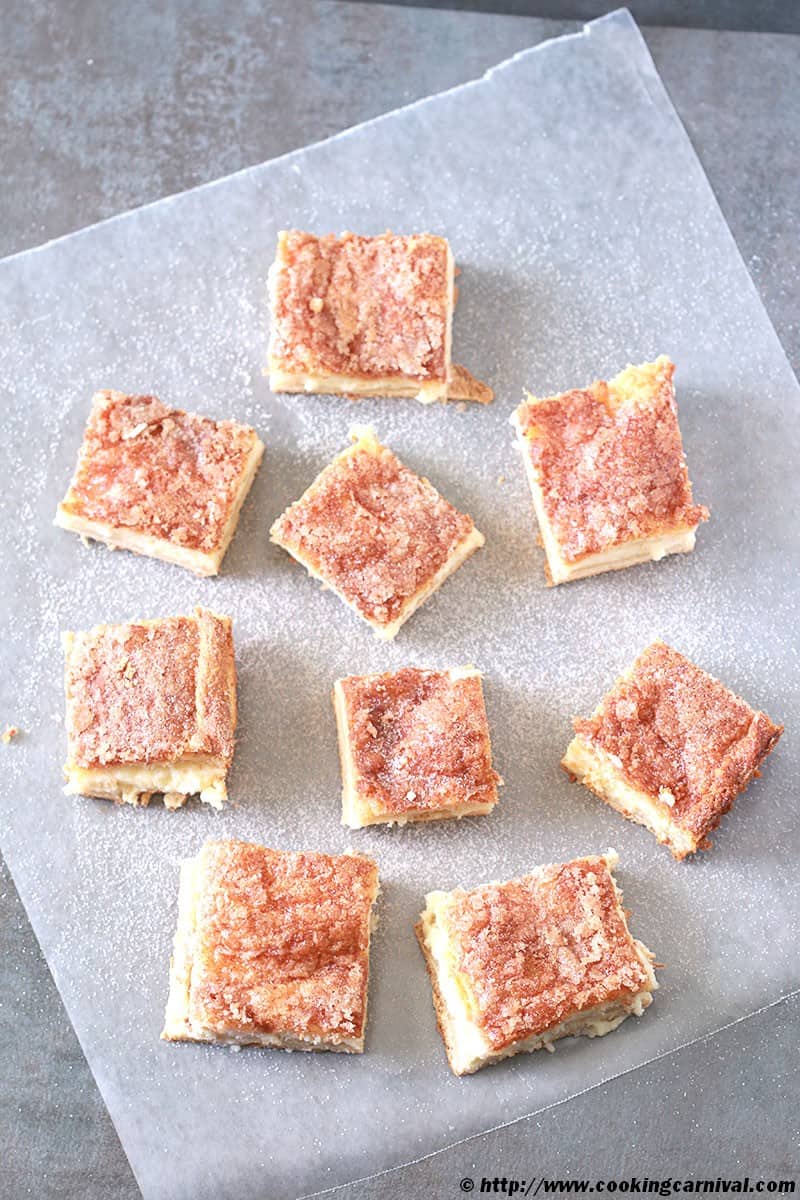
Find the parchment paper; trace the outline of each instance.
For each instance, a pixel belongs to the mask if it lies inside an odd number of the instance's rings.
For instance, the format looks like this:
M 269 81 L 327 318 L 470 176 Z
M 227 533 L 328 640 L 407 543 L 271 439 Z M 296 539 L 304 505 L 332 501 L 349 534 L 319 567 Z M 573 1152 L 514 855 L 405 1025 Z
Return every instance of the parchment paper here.
M 290 1197 L 378 1171 L 562 1099 L 742 1016 L 796 988 L 796 781 L 798 472 L 790 450 L 798 425 L 798 386 L 632 19 L 623 11 L 503 64 L 482 79 L 326 142 L 3 262 L 0 367 L 5 387 L 3 585 L 8 597 L 0 717 L 25 731 L 3 754 L 2 845 L 34 927 L 146 1198 Z M 247 837 L 279 848 L 361 849 L 379 860 L 384 890 L 374 948 L 367 1053 L 358 1059 L 160 1043 L 180 862 L 209 837 Z M 462 1080 L 448 1072 L 412 927 L 426 890 L 513 876 L 533 865 L 616 846 L 633 931 L 667 964 L 653 1008 L 606 1039 L 563 1042 L 555 1055 L 524 1056 Z M 266 274 L 279 228 L 293 225 L 317 231 L 430 230 L 448 235 L 463 271 L 455 332 L 456 357 L 497 389 L 491 408 L 421 407 L 414 402 L 272 397 L 261 373 L 266 343 Z M 61 794 L 64 748 L 60 629 L 187 611 L 198 601 L 234 616 L 242 718 L 228 809 L 134 810 Z M 527 490 L 507 419 L 526 386 L 539 394 L 589 382 L 662 352 L 675 358 L 682 430 L 697 499 L 713 510 L 693 555 L 547 590 Z M 776 754 L 725 822 L 711 853 L 684 864 L 565 778 L 558 767 L 574 713 L 587 714 L 613 679 L 655 635 L 671 642 L 789 728 Z M 254 423 L 268 450 L 220 579 L 201 581 L 170 565 L 83 545 L 51 523 L 70 476 L 94 389 L 151 391 L 177 406 Z M 344 444 L 351 422 L 369 422 L 401 457 L 472 514 L 488 543 L 387 646 L 267 541 L 268 525 Z M 483 668 L 498 767 L 507 780 L 500 807 L 488 818 L 349 833 L 339 825 L 340 781 L 329 689 L 338 674 L 469 661 Z

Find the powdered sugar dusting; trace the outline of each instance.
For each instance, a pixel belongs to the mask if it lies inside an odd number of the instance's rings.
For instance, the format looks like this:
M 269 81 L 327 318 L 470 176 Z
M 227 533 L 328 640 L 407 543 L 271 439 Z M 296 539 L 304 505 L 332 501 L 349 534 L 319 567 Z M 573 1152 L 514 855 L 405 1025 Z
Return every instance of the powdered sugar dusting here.
M 496 71 L 490 78 L 325 144 L 17 258 L 0 268 L 0 369 L 12 395 L 5 411 L 4 574 L 10 616 L 2 649 L 3 715 L 27 733 L 5 756 L 2 846 L 145 1195 L 209 1197 L 262 1195 L 265 1168 L 273 1196 L 294 1195 L 386 1167 L 561 1098 L 757 1008 L 796 984 L 793 744 L 800 688 L 787 632 L 795 629 L 797 472 L 784 451 L 799 423 L 798 389 L 675 113 L 652 82 L 652 67 L 627 16 L 617 15 Z M 181 860 L 208 838 L 230 835 L 280 848 L 367 852 L 378 860 L 384 889 L 374 943 L 366 1056 L 360 1059 L 167 1046 L 159 1043 Z M 610 1037 L 507 1063 L 464 1082 L 450 1077 L 434 1023 L 427 980 L 411 928 L 426 891 L 499 879 L 615 845 L 632 929 L 668 966 L 651 1010 Z M 315 231 L 425 231 L 446 235 L 463 270 L 453 338 L 457 356 L 495 388 L 493 406 L 469 408 L 270 394 L 263 374 L 267 336 L 266 276 L 278 229 L 290 224 Z M 241 717 L 226 809 L 129 810 L 60 794 L 64 752 L 60 629 L 191 611 L 196 603 L 233 617 Z M 681 431 L 696 497 L 712 511 L 694 554 L 547 590 L 523 471 L 508 420 L 526 388 L 546 396 L 664 354 L 674 359 Z M 586 714 L 624 667 L 659 636 L 788 728 L 782 743 L 700 860 L 677 865 L 650 837 L 568 782 L 558 766 L 575 713 Z M 197 579 L 176 567 L 81 543 L 51 524 L 72 472 L 93 391 L 103 387 L 159 396 L 169 405 L 254 426 L 268 447 L 218 579 Z M 386 645 L 267 539 L 271 523 L 347 442 L 351 423 L 373 424 L 381 441 L 475 522 L 487 543 Z M 340 780 L 330 688 L 335 677 L 416 666 L 445 667 L 473 663 L 482 670 L 496 766 L 506 781 L 497 809 L 485 818 L 348 832 L 340 824 Z M 167 1110 L 170 1122 L 140 1119 Z

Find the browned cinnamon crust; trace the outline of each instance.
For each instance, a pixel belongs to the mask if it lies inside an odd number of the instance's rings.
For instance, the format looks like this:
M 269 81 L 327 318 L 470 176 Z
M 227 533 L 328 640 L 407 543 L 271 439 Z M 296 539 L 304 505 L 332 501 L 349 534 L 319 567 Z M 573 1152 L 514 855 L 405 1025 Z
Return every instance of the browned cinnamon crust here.
M 463 366 L 453 363 L 450 368 L 447 396 L 448 399 L 458 401 L 469 401 L 488 405 L 493 399 L 493 391 L 488 385 L 478 380 Z
M 84 535 L 177 562 L 203 574 L 214 573 L 232 535 L 238 512 L 264 450 L 254 430 L 229 420 L 218 422 L 168 407 L 154 396 L 133 396 L 114 391 L 96 392 L 73 480 L 56 516 L 57 523 Z
M 664 357 L 638 368 L 629 367 L 610 383 L 602 381 L 546 399 L 529 398 L 517 410 L 515 417 L 534 480 L 540 489 L 542 511 L 561 558 L 569 564 L 620 545 L 683 529 L 692 530 L 708 517 L 708 510 L 694 504 L 682 444 L 673 387 L 674 364 Z
M 231 620 L 198 607 L 192 617 L 166 617 L 153 621 L 138 621 L 123 625 L 99 625 L 85 632 L 67 635 L 66 672 L 66 723 L 70 764 L 83 768 L 128 763 L 171 762 L 186 755 L 207 755 L 231 764 L 236 718 L 236 681 Z
M 371 910 L 378 891 L 377 866 L 364 856 L 282 852 L 239 841 L 208 842 L 190 864 L 192 885 L 183 892 L 164 1038 L 266 1044 L 303 1049 L 335 1049 L 359 1052 L 363 1047 L 366 1018 Z
M 686 834 L 696 850 L 711 844 L 706 840 L 777 743 L 784 729 L 662 641 L 648 647 L 605 697 L 590 718 L 574 720 L 575 733 L 581 742 L 610 756 L 615 769 L 628 784 L 644 794 L 663 818 Z M 671 846 L 677 858 L 688 852 Z
M 340 454 L 318 477 L 299 500 L 290 506 L 272 527 L 271 537 L 346 601 L 383 637 L 392 637 L 402 623 L 463 559 L 484 542 L 470 518 L 450 505 L 429 482 L 413 473 L 376 440 L 371 430 L 353 431 L 357 443 Z
M 550 1048 L 557 1039 L 573 1035 L 603 1036 L 632 1014 L 639 1015 L 650 1005 L 656 984 L 652 953 L 630 935 L 621 896 L 612 877 L 617 855 L 612 852 L 538 868 L 520 879 L 485 885 L 472 891 L 430 892 L 416 931 L 431 979 L 437 1021 L 453 1071 L 460 1076 L 514 1054 Z
M 529 875 L 503 884 L 489 884 L 469 892 L 456 892 L 444 916 L 456 950 L 458 969 L 469 979 L 477 1002 L 480 1026 L 495 1050 L 558 1025 L 573 1013 L 628 996 L 636 995 L 647 985 L 649 976 L 629 931 L 606 860 L 598 856 L 538 869 Z
M 452 271 L 446 239 L 428 234 L 406 237 L 388 233 L 375 237 L 362 237 L 349 233 L 319 237 L 293 229 L 280 235 L 272 280 L 272 324 L 269 366 L 296 375 L 336 375 L 357 378 L 397 378 L 446 382 L 449 363 L 448 329 L 452 310 Z
M 358 825 L 376 820 L 417 820 L 439 815 L 458 816 L 465 812 L 488 811 L 497 802 L 499 777 L 492 767 L 491 744 L 480 675 L 473 670 L 439 671 L 409 668 L 377 675 L 353 676 L 337 681 L 336 689 L 340 703 L 340 746 L 345 772 L 345 790 L 353 793 L 344 801 L 357 809 Z

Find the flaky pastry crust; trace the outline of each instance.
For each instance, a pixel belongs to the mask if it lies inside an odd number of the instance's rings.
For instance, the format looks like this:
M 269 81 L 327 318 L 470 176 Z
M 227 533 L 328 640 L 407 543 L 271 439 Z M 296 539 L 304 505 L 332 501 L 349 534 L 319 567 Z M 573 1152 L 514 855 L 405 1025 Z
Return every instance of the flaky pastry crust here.
M 457 959 L 457 968 L 469 987 L 477 1009 L 477 1022 L 495 1051 L 554 1027 L 573 1013 L 615 1000 L 636 996 L 648 987 L 652 975 L 629 931 L 614 882 L 605 858 L 599 856 L 541 868 L 524 877 L 501 884 L 488 884 L 468 892 L 456 889 L 444 915 Z
M 569 564 L 627 543 L 631 543 L 680 530 L 692 530 L 708 517 L 708 509 L 694 504 L 678 423 L 673 381 L 674 364 L 663 356 L 652 363 L 628 368 L 609 383 L 599 381 L 586 388 L 543 399 L 529 398 L 517 409 L 514 418 L 534 480 L 538 484 L 544 516 L 561 557 Z
M 609 755 L 621 776 L 635 788 L 641 790 L 672 824 L 687 833 L 695 848 L 708 848 L 707 839 L 776 744 L 784 730 L 677 651 L 660 641 L 648 647 L 605 697 L 590 718 L 573 721 L 577 738 Z
M 319 237 L 295 229 L 281 233 L 271 277 L 272 321 L 269 368 L 292 374 L 327 374 L 363 379 L 400 377 L 421 382 L 435 380 L 446 384 L 449 364 L 448 334 L 452 310 L 452 271 L 446 239 L 428 234 L 407 237 L 388 233 L 375 237 L 362 237 L 349 233 Z
M 233 755 L 236 720 L 235 670 L 231 620 L 198 607 L 193 616 L 164 618 L 118 625 L 100 625 L 88 631 L 65 635 L 66 661 L 66 722 L 69 764 L 87 768 L 120 764 L 144 764 L 173 761 L 188 755 L 208 755 L 229 765 Z
M 175 951 L 182 959 L 180 972 L 174 970 L 165 1038 L 172 1040 L 259 1042 L 291 1048 L 361 1050 L 366 1022 L 371 912 L 378 890 L 377 866 L 362 856 L 283 852 L 239 841 L 207 842 L 194 862 L 189 917 Z
M 383 636 L 391 636 L 433 585 L 438 585 L 451 568 L 484 542 L 470 518 L 450 505 L 429 482 L 403 465 L 390 450 L 380 444 L 371 430 L 353 430 L 355 444 L 336 457 L 301 497 L 273 525 L 270 537 L 337 593 Z
M 66 496 L 58 508 L 56 523 L 92 538 L 170 559 L 169 545 L 175 549 L 174 560 L 205 575 L 214 572 L 231 537 L 241 504 L 263 453 L 263 446 L 252 428 L 230 421 L 215 421 L 166 406 L 157 397 L 130 395 L 108 390 L 95 394 L 75 473 Z
M 435 671 L 408 667 L 395 672 L 364 676 L 351 676 L 336 682 L 342 698 L 345 730 L 340 728 L 341 757 L 350 759 L 344 778 L 350 777 L 359 805 L 364 805 L 373 816 L 388 819 L 418 819 L 448 809 L 448 815 L 458 815 L 460 810 L 491 807 L 497 802 L 499 777 L 492 766 L 491 745 L 480 674 L 473 670 Z

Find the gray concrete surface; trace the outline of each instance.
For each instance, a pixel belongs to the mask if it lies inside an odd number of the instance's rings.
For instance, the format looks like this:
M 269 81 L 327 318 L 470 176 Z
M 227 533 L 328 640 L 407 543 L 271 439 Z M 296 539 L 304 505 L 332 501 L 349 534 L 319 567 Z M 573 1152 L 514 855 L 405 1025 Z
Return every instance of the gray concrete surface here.
M 786 0 L 628 0 L 627 6 L 639 24 L 745 31 L 800 33 L 800 6 Z M 424 6 L 430 8 L 543 17 L 554 19 L 571 19 L 590 20 L 607 12 L 609 5 L 603 0 L 423 0 Z M 394 4 L 413 6 L 415 0 L 388 0 Z M 373 0 L 359 0 L 370 4 Z
M 275 4 L 203 0 L 115 5 L 99 0 L 18 0 L 5 4 L 0 53 L 0 144 L 5 181 L 0 193 L 0 253 L 14 253 L 118 212 L 305 144 L 403 103 L 472 77 L 509 54 L 572 27 L 564 21 L 308 0 Z M 795 1177 L 800 1169 L 797 1050 L 800 1006 L 795 1000 L 772 1008 L 717 1035 L 534 1118 L 459 1146 L 420 1164 L 339 1190 L 340 1198 L 459 1196 L 461 1179 L 508 1178 L 553 1177 Z M 800 36 L 653 29 L 645 31 L 654 58 L 695 146 L 795 370 L 800 363 L 797 305 L 800 233 L 797 201 L 800 154 Z M 6 870 L 0 868 L 0 1196 L 135 1198 L 139 1193 Z

